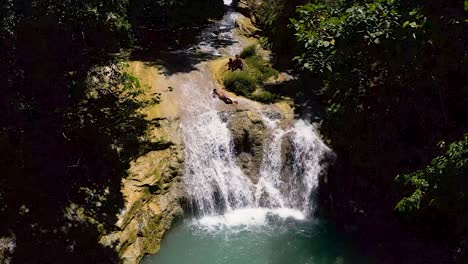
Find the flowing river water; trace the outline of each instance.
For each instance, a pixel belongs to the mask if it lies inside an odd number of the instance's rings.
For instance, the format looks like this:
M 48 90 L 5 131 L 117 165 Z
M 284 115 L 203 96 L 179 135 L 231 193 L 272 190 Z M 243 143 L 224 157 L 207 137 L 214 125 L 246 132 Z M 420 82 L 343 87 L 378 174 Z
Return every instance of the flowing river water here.
M 314 125 L 305 120 L 293 120 L 286 126 L 273 116 L 267 114 L 272 111 L 271 106 L 262 105 L 240 98 L 238 106 L 227 105 L 209 96 L 212 89 L 217 88 L 207 62 L 199 62 L 194 71 L 174 75 L 169 77 L 179 84 L 180 100 L 185 103 L 181 107 L 181 125 L 186 155 L 184 178 L 186 191 L 190 198 L 193 215 L 177 222 L 162 242 L 160 253 L 145 257 L 142 263 L 151 264 L 219 264 L 223 263 L 242 264 L 307 264 L 319 264 L 370 263 L 367 258 L 328 223 L 313 216 L 316 205 L 313 200 L 318 187 L 318 176 L 325 171 L 324 157 L 332 151 L 321 141 Z M 247 177 L 237 162 L 231 132 L 223 113 L 235 107 L 257 112 L 269 136 L 263 145 L 263 156 L 260 164 L 258 179 L 254 181 Z M 183 52 L 188 56 L 202 53 L 216 57 L 232 56 L 239 53 L 248 44 L 234 33 L 235 21 L 240 15 L 229 10 L 222 20 L 214 23 L 201 34 L 197 45 Z M 286 140 L 292 148 L 287 161 L 283 158 L 282 149 Z M 285 162 L 290 162 L 289 171 L 285 172 Z

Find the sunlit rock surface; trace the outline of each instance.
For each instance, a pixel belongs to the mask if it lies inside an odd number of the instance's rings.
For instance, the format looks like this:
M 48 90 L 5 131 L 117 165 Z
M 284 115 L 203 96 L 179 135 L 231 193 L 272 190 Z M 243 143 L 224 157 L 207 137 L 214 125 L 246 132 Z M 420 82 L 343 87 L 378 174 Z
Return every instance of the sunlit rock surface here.
M 103 235 L 100 241 L 103 245 L 113 247 L 119 254 L 124 263 L 138 263 L 145 254 L 156 253 L 159 249 L 161 240 L 164 234 L 170 227 L 175 218 L 183 214 L 179 201 L 184 195 L 180 184 L 184 160 L 180 137 L 178 116 L 177 95 L 169 85 L 165 77 L 157 67 L 148 66 L 141 62 L 130 62 L 130 72 L 140 78 L 145 91 L 141 96 L 143 100 L 159 95 L 161 99 L 160 103 L 147 105 L 142 111 L 148 120 L 158 120 L 147 130 L 146 139 L 152 142 L 166 142 L 172 146 L 163 150 L 152 151 L 131 162 L 127 177 L 123 179 L 121 188 L 125 201 L 125 207 L 118 216 L 118 220 L 115 224 L 115 231 Z

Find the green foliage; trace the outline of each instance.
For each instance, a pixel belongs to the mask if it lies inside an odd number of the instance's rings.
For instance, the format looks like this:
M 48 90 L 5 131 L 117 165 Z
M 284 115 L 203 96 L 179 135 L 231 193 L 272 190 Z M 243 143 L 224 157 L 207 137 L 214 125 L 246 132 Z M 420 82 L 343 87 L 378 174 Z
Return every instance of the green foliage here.
M 354 194 L 361 192 L 359 204 L 370 204 L 367 209 L 372 210 L 386 201 L 395 201 L 395 192 L 388 192 L 389 185 L 397 192 L 408 194 L 401 198 L 395 209 L 418 224 L 419 230 L 436 226 L 447 226 L 447 232 L 456 237 L 466 230 L 461 227 L 466 215 L 459 214 L 467 205 L 466 156 L 466 139 L 451 144 L 446 154 L 436 158 L 425 168 L 409 174 L 399 176 L 396 181 L 402 185 L 393 185 L 395 176 L 403 171 L 412 171 L 427 165 L 428 161 L 441 153 L 435 146 L 438 139 L 450 138 L 466 131 L 466 106 L 467 90 L 455 80 L 467 77 L 463 71 L 465 54 L 461 37 L 463 16 L 460 3 L 455 4 L 430 1 L 363 0 L 355 1 L 325 1 L 319 0 L 300 6 L 291 21 L 299 47 L 295 60 L 304 76 L 321 81 L 310 94 L 319 95 L 325 108 L 325 113 L 321 130 L 330 140 L 334 149 L 356 173 L 359 184 L 352 185 L 353 192 L 341 193 L 345 199 L 355 199 Z M 376 191 L 366 192 L 371 185 Z M 389 213 L 390 207 L 380 209 Z M 336 181 L 348 182 L 336 177 Z
M 462 140 L 451 143 L 444 155 L 434 158 L 427 167 L 412 173 L 397 176 L 396 181 L 410 191 L 410 194 L 399 201 L 395 208 L 399 212 L 405 216 L 410 217 L 414 217 L 422 214 L 428 211 L 452 215 L 461 212 L 468 204 L 468 189 L 466 175 L 468 175 L 468 134 L 466 134 Z
M 1 1 L 3 2 L 0 5 L 0 39 L 4 40 L 4 38 L 13 36 L 14 32 L 14 28 L 17 22 L 16 15 L 14 11 L 14 7 L 13 2 L 12 0 Z
M 288 27 L 289 19 L 294 13 L 296 6 L 305 1 L 299 0 L 293 0 L 289 1 L 283 0 L 266 0 L 261 2 L 261 4 L 254 10 L 259 24 L 263 31 L 264 36 L 261 42 L 263 47 L 272 49 L 274 51 L 280 51 L 284 54 L 290 52 L 294 47 L 293 31 Z
M 146 8 L 151 9 L 151 4 L 164 4 L 150 19 L 162 27 L 181 24 L 180 19 L 189 25 L 195 21 L 205 21 L 209 14 L 223 12 L 222 1 L 188 1 L 68 0 L 59 1 L 51 0 L 2 0 L 0 6 L 0 76 L 2 76 L 0 104 L 2 119 L 0 126 L 0 163 L 3 173 L 0 183 L 0 218 L 4 220 L 0 226 L 0 234 L 14 233 L 16 242 L 14 263 L 95 263 L 119 263 L 117 254 L 112 248 L 105 248 L 98 243 L 101 234 L 112 229 L 119 211 L 124 207 L 124 200 L 121 193 L 121 179 L 126 175 L 129 161 L 136 156 L 152 150 L 164 149 L 170 146 L 169 142 L 148 142 L 144 140 L 148 122 L 139 110 L 145 105 L 157 103 L 160 98 L 156 96 L 144 102 L 139 95 L 141 91 L 141 83 L 136 77 L 127 73 L 120 67 L 104 67 L 113 64 L 111 56 L 129 45 L 132 30 L 138 30 L 132 7 L 137 2 L 149 4 Z M 88 214 L 87 221 L 76 219 L 69 210 L 70 204 L 77 205 Z M 93 70 L 102 69 L 102 73 Z
M 129 73 L 125 72 L 122 75 L 122 82 L 126 90 L 131 90 L 129 89 L 135 88 L 137 89 L 141 87 L 140 80 L 135 76 Z
M 236 93 L 265 103 L 269 103 L 277 99 L 276 95 L 275 95 L 270 92 L 261 90 L 257 94 L 256 88 L 263 85 L 269 78 L 277 75 L 278 71 L 272 68 L 269 63 L 263 60 L 263 58 L 257 55 L 246 57 L 243 71 L 239 71 L 229 72 L 225 77 L 223 83 L 226 88 Z
M 391 43 L 403 40 L 412 41 L 419 38 L 424 34 L 423 29 L 426 19 L 418 8 L 403 11 L 400 2 L 392 0 L 379 0 L 371 2 L 357 2 L 350 4 L 346 2 L 338 1 L 331 3 L 325 3 L 307 4 L 297 9 L 298 19 L 292 19 L 291 21 L 296 31 L 297 40 L 303 44 L 304 52 L 295 59 L 303 68 L 317 74 L 333 72 L 335 67 L 337 71 L 361 69 L 368 64 L 358 62 L 377 55 L 367 52 L 380 46 L 382 54 L 390 53 L 392 48 Z M 345 62 L 353 62 L 348 69 L 341 69 Z M 378 57 L 374 59 L 386 59 Z
M 262 48 L 267 49 L 271 49 L 271 48 L 268 38 L 264 36 L 261 36 L 259 39 L 259 43 Z
M 262 57 L 258 56 L 254 56 L 250 57 L 245 60 L 246 64 L 246 70 L 256 79 L 257 83 L 261 84 L 271 77 L 278 75 L 279 72 L 273 68 L 272 68 L 270 64 L 264 60 L 263 59 Z
M 443 118 L 447 118 L 448 106 L 453 107 L 455 113 L 461 105 L 455 97 L 449 99 L 447 95 L 454 94 L 444 91 L 449 87 L 439 88 L 428 88 L 434 72 L 427 67 L 432 63 L 430 58 L 437 54 L 433 44 L 442 42 L 434 36 L 436 31 L 422 11 L 422 7 L 414 3 L 410 5 L 400 1 L 390 0 L 358 1 L 320 1 L 303 5 L 297 8 L 297 16 L 291 22 L 296 32 L 296 39 L 302 46 L 295 60 L 304 72 L 322 81 L 321 87 L 316 87 L 316 94 L 321 95 L 326 109 L 323 130 L 336 144 L 353 153 L 349 155 L 352 162 L 367 170 L 390 165 L 383 162 L 391 152 L 395 151 L 402 138 L 418 143 L 418 130 L 423 126 L 431 126 L 438 127 Z M 453 100 L 453 104 L 445 104 L 441 99 L 440 94 L 447 94 L 446 100 Z M 459 58 L 449 54 L 453 66 Z M 416 112 L 410 108 L 416 101 L 418 105 Z M 426 114 L 421 109 L 433 109 Z M 392 124 L 389 132 L 386 124 Z M 413 131 L 408 134 L 403 131 Z
M 278 95 L 265 90 L 257 89 L 256 91 L 249 96 L 249 98 L 260 102 L 269 104 L 272 103 L 276 102 L 279 98 L 279 96 Z
M 240 56 L 243 60 L 244 59 L 255 56 L 256 54 L 256 45 L 251 45 L 245 48 L 241 51 Z
M 270 32 L 274 32 L 278 29 L 280 18 L 282 15 L 287 1 L 281 0 L 278 1 L 274 0 L 267 0 L 263 1 L 256 11 L 256 15 L 257 15 L 259 19 L 259 23 L 267 27 Z
M 131 26 L 127 19 L 127 0 L 105 1 L 76 1 L 78 0 L 64 1 L 42 0 L 31 4 L 32 12 L 34 19 L 42 19 L 42 16 L 47 16 L 52 18 L 59 25 L 73 32 L 75 38 L 83 37 L 88 43 L 95 47 L 104 48 L 114 47 L 120 42 L 125 42 L 128 38 L 128 33 L 130 32 Z
M 436 140 L 456 137 L 467 129 L 466 109 L 468 94 L 461 80 L 466 79 L 466 47 L 463 32 L 467 20 L 460 1 L 428 1 L 366 0 L 348 1 L 344 0 L 290 1 L 266 0 L 257 11 L 259 23 L 266 37 L 261 40 L 262 46 L 272 47 L 278 62 L 284 53 L 294 52 L 296 67 L 304 84 L 298 89 L 303 89 L 296 98 L 297 102 L 320 100 L 325 110 L 321 130 L 339 157 L 344 169 L 331 175 L 323 198 L 334 197 L 323 204 L 331 204 L 334 216 L 337 208 L 344 208 L 343 213 L 338 212 L 338 217 L 354 223 L 362 223 L 360 215 L 353 219 L 348 219 L 357 208 L 342 206 L 351 200 L 361 207 L 370 223 L 388 220 L 381 217 L 392 215 L 394 205 L 399 201 L 395 209 L 414 223 L 413 231 L 434 237 L 448 239 L 453 246 L 466 238 L 466 213 L 468 193 L 466 139 L 451 144 L 446 154 L 434 159 L 441 151 L 435 147 Z M 289 21 L 295 37 L 293 43 L 288 42 L 288 22 L 284 22 L 285 16 Z M 433 158 L 429 166 L 416 172 L 399 176 L 396 184 L 394 177 L 404 171 L 414 171 L 425 166 Z M 289 13 L 289 8 L 298 4 L 295 14 Z
M 247 96 L 255 90 L 257 81 L 247 72 L 243 71 L 236 71 L 234 72 L 230 72 L 225 76 L 224 81 L 224 86 L 228 89 L 238 94 L 245 96 Z

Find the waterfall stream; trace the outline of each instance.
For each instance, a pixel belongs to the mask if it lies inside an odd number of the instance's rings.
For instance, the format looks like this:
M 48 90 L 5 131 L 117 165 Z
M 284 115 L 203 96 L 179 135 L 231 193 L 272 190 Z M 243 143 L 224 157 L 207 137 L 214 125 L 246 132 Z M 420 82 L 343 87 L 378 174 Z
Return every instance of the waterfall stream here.
M 322 142 L 315 126 L 306 120 L 278 117 L 278 111 L 273 106 L 263 105 L 239 97 L 239 105 L 227 105 L 211 96 L 212 89 L 218 88 L 208 63 L 202 62 L 195 66 L 196 70 L 186 73 L 173 74 L 170 78 L 177 85 L 182 103 L 180 120 L 185 152 L 185 168 L 183 180 L 193 214 L 175 226 L 163 242 L 159 254 L 145 258 L 144 263 L 189 264 L 244 264 L 268 264 L 308 263 L 325 264 L 348 263 L 366 263 L 329 225 L 312 216 L 316 208 L 315 197 L 318 187 L 318 180 L 326 166 L 325 157 L 332 151 Z M 249 176 L 239 164 L 239 158 L 230 124 L 232 117 L 246 110 L 258 117 L 265 134 L 260 149 L 262 153 L 255 177 Z M 229 10 L 222 20 L 214 23 L 201 34 L 198 44 L 183 52 L 195 55 L 201 53 L 216 57 L 234 56 L 249 44 L 234 33 L 235 21 L 241 15 Z
M 205 63 L 200 63 L 197 67 L 198 71 L 175 77 L 184 80 L 181 85 L 185 103 L 181 121 L 186 157 L 184 179 L 186 190 L 192 202 L 192 207 L 197 215 L 208 217 L 235 216 L 238 211 L 241 219 L 246 210 L 252 215 L 257 213 L 259 218 L 265 218 L 265 214 L 275 214 L 287 217 L 306 218 L 313 210 L 313 195 L 317 187 L 318 177 L 323 170 L 322 159 L 325 154 L 330 151 L 317 134 L 313 125 L 303 120 L 297 120 L 288 127 L 281 126 L 278 121 L 265 114 L 273 111 L 270 106 L 260 105 L 244 99 L 240 101 L 239 106 L 230 105 L 228 109 L 220 101 L 210 97 L 211 90 L 217 87 L 209 69 Z M 263 124 L 271 138 L 264 138 L 263 159 L 260 166 L 258 183 L 253 183 L 245 174 L 237 163 L 232 136 L 226 118 L 222 115 L 239 109 L 235 107 L 247 109 L 261 116 Z M 247 44 L 237 39 L 233 31 L 238 13 L 228 12 L 221 21 L 207 28 L 201 35 L 199 44 L 188 50 L 208 53 L 214 56 L 233 56 L 239 53 Z M 286 153 L 287 160 L 282 149 L 285 141 L 291 145 L 291 153 Z M 218 47 L 216 43 L 232 43 L 227 46 Z M 289 165 L 289 175 L 285 175 L 285 169 Z
M 250 206 L 254 204 L 253 190 L 254 186 L 241 170 L 236 164 L 232 146 L 231 136 L 230 132 L 225 123 L 223 123 L 215 110 L 212 110 L 195 116 L 188 124 L 183 126 L 186 155 L 186 166 L 184 178 L 187 191 L 192 198 L 197 209 L 204 215 L 210 215 L 216 213 L 216 204 L 222 203 L 225 206 L 227 211 Z
M 240 219 L 248 212 L 251 218 L 265 218 L 265 214 L 271 213 L 286 217 L 304 218 L 313 211 L 313 194 L 318 186 L 318 176 L 324 168 L 320 163 L 325 153 L 330 151 L 316 134 L 313 126 L 302 120 L 298 120 L 291 128 L 285 130 L 279 127 L 266 127 L 272 130 L 272 139 L 265 139 L 264 158 L 261 165 L 259 181 L 256 185 L 246 176 L 236 162 L 233 143 L 230 131 L 216 110 L 210 110 L 204 113 L 196 114 L 183 126 L 186 156 L 185 182 L 187 191 L 192 199 L 196 209 L 202 216 L 209 217 L 214 216 L 219 218 L 219 214 L 233 218 L 238 211 Z M 282 144 L 284 140 L 291 141 L 292 151 L 288 161 L 282 158 Z M 282 171 L 286 163 L 291 163 L 292 172 L 286 178 Z M 237 224 L 248 224 L 239 220 Z

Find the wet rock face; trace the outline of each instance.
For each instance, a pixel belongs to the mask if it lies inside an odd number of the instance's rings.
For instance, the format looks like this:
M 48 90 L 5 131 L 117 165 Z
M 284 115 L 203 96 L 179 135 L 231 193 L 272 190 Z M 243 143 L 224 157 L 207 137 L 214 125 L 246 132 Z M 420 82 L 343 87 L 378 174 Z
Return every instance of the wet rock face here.
M 13 237 L 0 237 L 0 263 L 8 264 L 11 263 L 12 258 L 13 256 L 15 245 L 15 238 Z
M 235 154 L 237 157 L 237 163 L 242 170 L 251 180 L 254 184 L 258 183 L 260 171 L 264 157 L 267 153 L 266 144 L 273 139 L 273 135 L 271 129 L 263 122 L 267 122 L 258 113 L 251 111 L 241 111 L 224 116 L 231 132 L 233 140 Z M 292 175 L 293 166 L 291 154 L 293 150 L 292 143 L 288 137 L 284 137 L 281 144 L 282 175 L 286 179 Z M 278 120 L 281 127 L 287 127 L 291 125 L 291 119 L 285 118 L 283 114 L 279 112 L 273 111 L 262 113 L 266 118 L 272 120 Z
M 292 179 L 293 171 L 293 159 L 292 155 L 293 149 L 293 143 L 292 143 L 290 138 L 288 137 L 284 137 L 281 143 L 281 160 L 283 165 L 281 171 L 282 179 L 285 183 Z
M 246 175 L 251 179 L 253 183 L 258 183 L 259 172 L 263 157 L 263 147 L 264 139 L 269 136 L 269 131 L 267 131 L 259 115 L 250 111 L 236 112 L 228 119 L 228 126 L 231 131 L 234 145 L 234 150 L 237 157 L 237 162 Z
M 176 144 L 165 150 L 151 152 L 133 162 L 129 173 L 129 177 L 123 180 L 122 191 L 126 199 L 126 207 L 119 217 L 118 221 L 115 225 L 115 231 L 104 235 L 100 241 L 103 245 L 113 247 L 119 254 L 123 263 L 131 264 L 139 263 L 145 254 L 153 254 L 158 252 L 163 235 L 171 226 L 175 218 L 184 214 L 179 202 L 185 195 L 181 182 L 184 161 L 182 147 Z
M 158 251 L 164 234 L 171 226 L 175 219 L 184 213 L 180 203 L 186 196 L 182 185 L 185 157 L 180 129 L 177 93 L 170 92 L 177 86 L 172 86 L 156 67 L 147 66 L 140 62 L 130 62 L 130 72 L 140 79 L 143 93 L 137 98 L 143 102 L 140 110 L 148 123 L 145 133 L 141 137 L 141 141 L 148 142 L 160 146 L 142 154 L 132 160 L 126 176 L 121 181 L 120 190 L 124 199 L 124 206 L 117 216 L 117 220 L 111 229 L 107 230 L 101 234 L 100 243 L 105 246 L 113 249 L 120 257 L 119 263 L 130 264 L 138 264 L 146 254 L 153 254 Z M 161 102 L 151 101 L 143 103 L 152 98 L 161 96 Z

